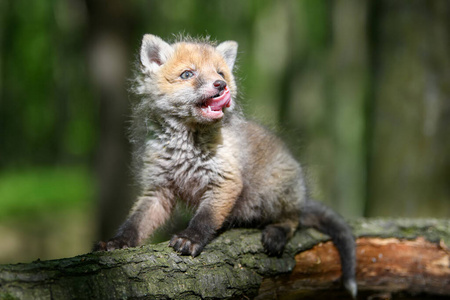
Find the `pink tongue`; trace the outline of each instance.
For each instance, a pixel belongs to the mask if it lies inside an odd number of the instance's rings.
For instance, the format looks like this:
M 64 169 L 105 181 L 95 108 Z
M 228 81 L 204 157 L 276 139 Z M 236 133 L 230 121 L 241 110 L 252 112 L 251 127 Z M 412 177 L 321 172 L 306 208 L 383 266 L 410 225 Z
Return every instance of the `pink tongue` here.
M 223 91 L 222 91 L 218 97 L 208 99 L 205 104 L 206 107 L 210 106 L 211 108 L 211 110 L 218 111 L 218 110 L 222 110 L 223 107 L 229 107 L 230 105 L 230 94 L 228 89 L 227 88 Z

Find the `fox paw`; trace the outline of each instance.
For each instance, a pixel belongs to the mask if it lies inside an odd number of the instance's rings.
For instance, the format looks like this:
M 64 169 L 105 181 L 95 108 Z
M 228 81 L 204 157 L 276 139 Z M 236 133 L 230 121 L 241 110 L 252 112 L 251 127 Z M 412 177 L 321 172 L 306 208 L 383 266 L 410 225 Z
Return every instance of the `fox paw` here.
M 123 249 L 127 248 L 131 246 L 129 242 L 122 239 L 115 239 L 113 238 L 106 242 L 102 241 L 97 242 L 94 246 L 93 248 L 93 252 L 100 251 L 110 251 L 118 249 Z
M 206 237 L 204 237 L 190 229 L 187 229 L 178 234 L 173 236 L 168 245 L 174 249 L 174 250 L 182 255 L 190 255 L 194 257 L 198 256 L 202 251 L 205 245 L 208 243 L 209 239 Z
M 282 254 L 286 245 L 288 239 L 287 236 L 286 231 L 279 227 L 275 225 L 269 225 L 263 230 L 262 235 L 262 243 L 266 253 L 270 256 L 276 256 L 280 257 Z

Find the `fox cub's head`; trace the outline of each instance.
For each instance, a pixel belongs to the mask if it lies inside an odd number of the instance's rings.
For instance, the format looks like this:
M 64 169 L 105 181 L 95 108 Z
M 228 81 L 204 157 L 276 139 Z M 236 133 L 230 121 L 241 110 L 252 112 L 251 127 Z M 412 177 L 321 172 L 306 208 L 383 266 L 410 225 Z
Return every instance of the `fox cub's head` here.
M 236 57 L 238 44 L 233 41 L 226 41 L 215 47 L 207 43 L 193 42 L 179 42 L 170 45 L 156 36 L 147 34 L 144 35 L 140 52 L 141 71 L 143 75 L 141 84 L 137 91 L 148 98 L 150 109 L 159 115 L 175 117 L 189 123 L 206 124 L 222 119 L 226 111 L 234 108 L 234 100 L 236 96 L 236 86 L 232 72 Z

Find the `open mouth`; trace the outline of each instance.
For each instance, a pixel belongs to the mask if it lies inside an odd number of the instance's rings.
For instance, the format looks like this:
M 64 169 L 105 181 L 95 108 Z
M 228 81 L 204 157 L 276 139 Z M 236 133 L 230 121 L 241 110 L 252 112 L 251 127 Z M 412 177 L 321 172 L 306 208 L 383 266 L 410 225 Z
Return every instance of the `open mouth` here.
M 223 107 L 230 107 L 231 103 L 231 96 L 228 87 L 224 87 L 226 88 L 219 93 L 210 98 L 208 98 L 202 103 L 201 108 L 202 115 L 208 118 L 213 119 L 220 119 L 223 115 Z

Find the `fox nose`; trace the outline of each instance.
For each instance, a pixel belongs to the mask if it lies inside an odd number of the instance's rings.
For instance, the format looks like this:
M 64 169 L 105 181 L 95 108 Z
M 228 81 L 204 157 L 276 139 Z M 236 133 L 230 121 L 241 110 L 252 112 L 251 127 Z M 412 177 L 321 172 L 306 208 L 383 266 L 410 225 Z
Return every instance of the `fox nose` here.
M 225 81 L 221 80 L 216 80 L 213 84 L 214 87 L 216 88 L 220 91 L 224 90 L 227 85 L 227 83 Z

